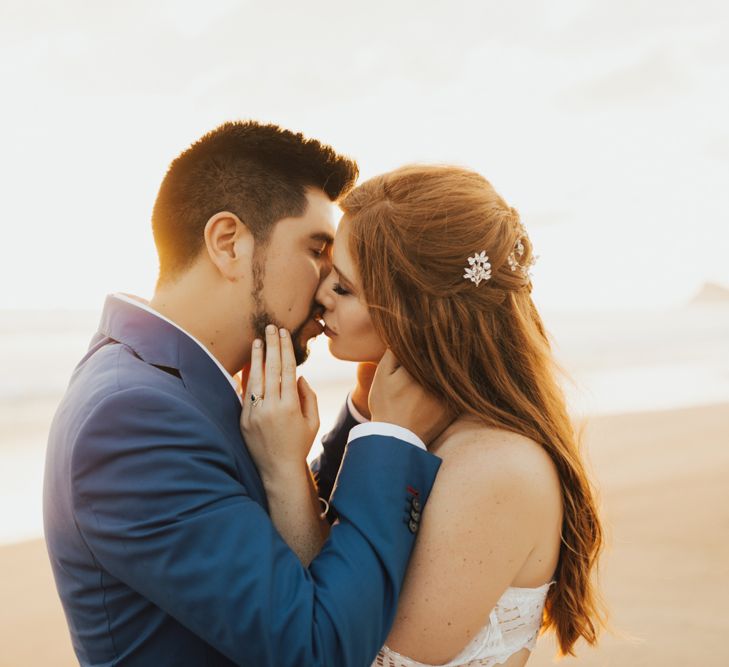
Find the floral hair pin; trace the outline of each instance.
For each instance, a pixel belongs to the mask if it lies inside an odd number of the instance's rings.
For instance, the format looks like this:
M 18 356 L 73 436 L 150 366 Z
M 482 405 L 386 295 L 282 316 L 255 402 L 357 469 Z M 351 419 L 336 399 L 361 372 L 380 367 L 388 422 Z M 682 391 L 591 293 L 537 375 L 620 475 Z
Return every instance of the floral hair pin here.
M 509 265 L 512 272 L 516 271 L 520 266 L 519 262 L 521 258 L 524 254 L 525 249 L 521 238 L 516 241 L 514 252 L 510 253 L 507 259 Z
M 524 277 L 531 277 L 530 269 L 536 262 L 539 256 L 533 255 L 526 263 L 522 264 L 522 259 L 525 253 L 525 248 L 521 238 L 516 241 L 514 249 L 507 258 L 507 261 L 512 272 L 519 270 Z
M 478 286 L 481 281 L 488 281 L 491 277 L 492 273 L 491 269 L 491 265 L 485 251 L 482 251 L 467 259 L 470 267 L 465 267 L 464 279 L 469 279 Z

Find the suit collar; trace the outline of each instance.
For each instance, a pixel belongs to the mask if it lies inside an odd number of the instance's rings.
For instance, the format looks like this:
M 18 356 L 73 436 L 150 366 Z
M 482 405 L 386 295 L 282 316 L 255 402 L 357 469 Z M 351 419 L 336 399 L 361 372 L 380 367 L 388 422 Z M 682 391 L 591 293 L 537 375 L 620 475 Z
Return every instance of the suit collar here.
M 186 335 L 178 327 L 145 309 L 132 304 L 116 295 L 109 295 L 106 299 L 99 326 L 99 333 L 127 346 L 134 351 L 136 355 L 149 364 L 180 370 L 179 353 L 179 346 L 181 335 Z
M 170 320 L 150 306 L 149 303 L 141 299 L 127 294 L 118 293 L 111 296 L 115 299 L 131 305 L 147 312 L 178 329 L 189 337 L 200 346 L 200 347 L 215 363 L 234 389 L 237 391 L 237 385 L 233 378 L 214 355 L 196 338 L 178 324 Z
M 230 382 L 230 376 L 199 342 L 178 326 L 149 309 L 130 303 L 128 299 L 111 294 L 106 300 L 98 333 L 129 347 L 139 357 L 148 364 L 178 370 L 187 389 L 197 397 L 206 407 L 217 412 L 224 406 L 226 413 L 231 406 L 240 412 L 240 402 Z
M 106 300 L 96 341 L 102 336 L 109 338 L 129 347 L 135 354 L 148 364 L 177 370 L 186 389 L 195 397 L 212 419 L 241 450 L 245 447 L 239 428 L 241 403 L 229 380 L 228 376 L 201 344 L 179 327 L 149 310 L 142 308 L 114 295 L 109 295 Z M 245 476 L 249 484 L 253 484 L 265 501 L 265 495 L 259 476 L 246 451 L 244 458 Z

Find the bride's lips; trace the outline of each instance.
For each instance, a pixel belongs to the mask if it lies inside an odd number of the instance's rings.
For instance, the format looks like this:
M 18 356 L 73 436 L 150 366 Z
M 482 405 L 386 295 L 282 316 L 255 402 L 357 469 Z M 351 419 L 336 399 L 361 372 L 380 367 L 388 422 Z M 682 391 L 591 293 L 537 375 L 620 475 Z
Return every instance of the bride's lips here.
M 327 336 L 331 338 L 336 336 L 339 335 L 327 326 L 325 321 L 322 318 L 321 323 L 323 323 L 323 333 Z

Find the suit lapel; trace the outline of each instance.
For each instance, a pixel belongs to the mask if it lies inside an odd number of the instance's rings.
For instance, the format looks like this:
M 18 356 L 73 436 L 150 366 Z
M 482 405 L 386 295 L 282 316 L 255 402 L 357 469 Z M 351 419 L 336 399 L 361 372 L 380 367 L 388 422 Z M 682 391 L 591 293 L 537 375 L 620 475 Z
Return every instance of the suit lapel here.
M 128 346 L 144 361 L 152 365 L 177 370 L 186 389 L 198 401 L 210 418 L 222 431 L 231 445 L 243 483 L 251 497 L 269 510 L 262 482 L 241 435 L 239 425 L 241 406 L 235 391 L 214 361 L 200 345 L 182 330 L 152 313 L 110 295 L 106 300 L 98 333 L 92 341 L 89 354 L 107 337 Z
M 241 404 L 228 380 L 213 361 L 194 340 L 183 334 L 179 342 L 180 371 L 183 382 L 188 390 L 204 407 L 212 419 L 224 432 L 230 441 L 235 443 L 234 450 L 244 482 L 251 496 L 268 509 L 267 500 L 260 476 L 251 458 L 240 431 Z

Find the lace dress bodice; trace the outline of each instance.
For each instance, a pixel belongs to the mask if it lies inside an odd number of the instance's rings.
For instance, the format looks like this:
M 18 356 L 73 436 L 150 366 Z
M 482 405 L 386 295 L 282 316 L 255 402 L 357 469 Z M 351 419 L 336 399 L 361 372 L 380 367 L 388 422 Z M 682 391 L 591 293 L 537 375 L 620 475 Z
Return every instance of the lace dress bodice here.
M 378 654 L 372 667 L 491 667 L 505 663 L 511 655 L 525 648 L 532 650 L 536 642 L 542 622 L 542 615 L 548 591 L 553 581 L 536 588 L 507 588 L 491 612 L 487 623 L 458 655 L 444 666 L 432 666 L 408 658 L 384 646 Z

